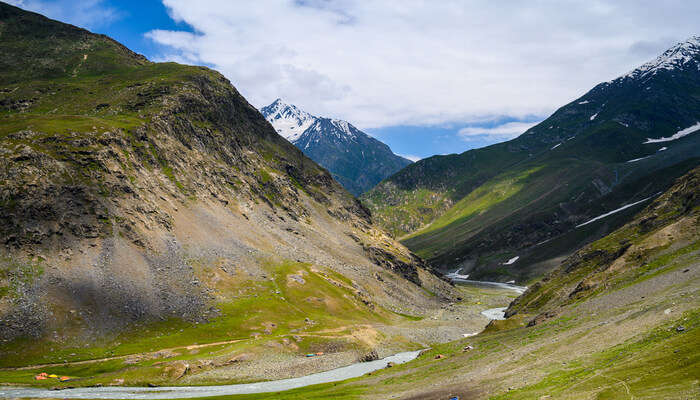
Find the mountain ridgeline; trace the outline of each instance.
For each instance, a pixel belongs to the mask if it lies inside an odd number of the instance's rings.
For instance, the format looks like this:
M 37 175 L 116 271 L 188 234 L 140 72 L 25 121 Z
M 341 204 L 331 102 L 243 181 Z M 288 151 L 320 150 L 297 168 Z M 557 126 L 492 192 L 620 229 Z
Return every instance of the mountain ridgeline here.
M 284 103 L 280 98 L 260 111 L 279 133 L 300 149 L 310 158 L 329 170 L 334 178 L 351 193 L 358 196 L 375 186 L 379 182 L 412 163 L 405 158 L 395 155 L 387 145 L 361 131 L 346 121 L 316 117 L 301 110 L 295 106 Z
M 445 270 L 458 268 L 476 278 L 526 280 L 552 268 L 566 255 L 620 226 L 651 199 L 669 187 L 674 180 L 700 162 L 700 38 L 695 37 L 672 47 L 656 59 L 612 81 L 601 83 L 578 99 L 562 107 L 551 116 L 513 140 L 459 154 L 433 157 L 416 162 L 387 179 L 362 197 L 378 222 L 411 249 Z M 639 203 L 587 224 L 591 219 L 634 203 Z
M 108 38 L 0 2 L 0 284 L 0 365 L 7 366 L 107 357 L 151 349 L 327 328 L 404 318 L 397 313 L 419 313 L 453 297 L 453 289 L 437 277 L 419 259 L 372 224 L 369 212 L 324 170 L 278 134 L 221 74 L 204 67 L 152 62 Z M 286 352 L 303 351 L 286 341 Z M 324 338 L 314 343 L 325 346 Z

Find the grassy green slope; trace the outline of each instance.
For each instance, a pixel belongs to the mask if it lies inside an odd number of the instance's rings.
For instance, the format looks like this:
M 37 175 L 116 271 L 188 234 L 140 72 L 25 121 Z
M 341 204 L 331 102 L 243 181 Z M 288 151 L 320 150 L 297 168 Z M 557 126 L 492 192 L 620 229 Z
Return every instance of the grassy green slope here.
M 384 228 L 397 237 L 413 232 L 443 214 L 453 204 L 493 177 L 527 160 L 530 149 L 513 147 L 508 143 L 503 143 L 476 150 L 471 150 L 459 155 L 434 156 L 410 165 L 381 183 L 376 187 L 363 195 L 362 199 L 373 212 L 374 217 Z
M 96 35 L 86 30 L 67 24 L 58 25 L 50 19 L 3 4 L 0 8 L 0 35 L 3 50 L 0 56 L 0 82 L 4 84 L 40 79 L 49 79 L 80 75 L 84 76 L 88 75 L 97 76 L 107 73 L 130 70 L 150 63 L 146 58 L 131 51 L 117 42 L 103 35 Z M 47 46 L 46 37 L 51 37 L 51 45 Z
M 545 308 L 552 309 L 563 305 L 575 303 L 608 290 L 614 290 L 633 285 L 685 264 L 689 260 L 695 262 L 700 245 L 698 238 L 698 216 L 700 212 L 700 168 L 696 168 L 675 183 L 670 190 L 663 194 L 630 222 L 616 231 L 580 250 L 542 280 L 533 286 L 510 306 L 507 314 L 514 315 L 519 313 L 532 314 Z M 570 290 L 569 296 L 562 296 L 562 290 Z

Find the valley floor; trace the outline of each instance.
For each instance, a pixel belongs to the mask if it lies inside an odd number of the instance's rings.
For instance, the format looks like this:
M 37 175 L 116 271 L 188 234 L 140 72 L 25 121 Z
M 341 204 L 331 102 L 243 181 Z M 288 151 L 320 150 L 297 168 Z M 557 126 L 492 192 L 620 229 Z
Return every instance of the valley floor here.
M 480 335 L 436 346 L 413 362 L 340 384 L 329 384 L 257 398 L 293 399 L 354 398 L 447 399 L 457 395 L 461 399 L 685 399 L 700 398 L 700 258 L 695 252 L 688 257 L 651 274 L 641 281 L 562 308 L 556 318 L 530 327 L 519 326 L 518 320 L 513 318 L 492 324 Z M 228 399 L 245 399 L 253 397 L 239 396 Z
M 420 320 L 405 318 L 400 323 L 347 327 L 331 330 L 310 332 L 304 339 L 358 335 L 371 331 L 386 339 L 377 343 L 380 357 L 391 351 L 432 347 L 412 362 L 373 372 L 358 378 L 275 393 L 227 396 L 227 399 L 444 399 L 454 396 L 464 399 L 686 399 L 700 397 L 700 258 L 696 250 L 624 286 L 603 292 L 591 298 L 562 307 L 555 317 L 532 326 L 524 326 L 527 316 L 516 316 L 489 324 L 481 334 L 474 336 L 488 321 L 479 312 L 505 305 L 518 294 L 484 287 L 460 286 L 464 301 L 437 309 L 429 316 Z M 232 376 L 248 376 L 252 380 L 266 380 L 302 375 L 355 362 L 358 355 L 347 352 L 308 358 L 271 351 L 256 353 L 256 359 L 244 359 L 223 367 L 197 369 L 218 355 L 249 353 L 252 343 L 263 348 L 283 341 L 285 337 L 265 337 L 243 342 L 210 344 L 162 350 L 159 358 L 148 359 L 160 353 L 130 355 L 133 365 L 123 365 L 128 360 L 90 360 L 53 367 L 6 369 L 0 371 L 0 379 L 7 384 L 34 384 L 32 377 L 42 371 L 86 377 L 70 382 L 71 386 L 93 385 L 97 383 L 113 384 L 116 376 L 128 378 L 125 385 L 143 381 L 134 378 L 134 374 L 149 376 L 166 358 L 190 362 L 190 372 L 167 382 L 177 385 L 191 385 L 236 383 Z
M 228 384 L 282 379 L 303 376 L 340 367 L 354 363 L 367 354 L 366 347 L 347 344 L 369 343 L 375 357 L 385 357 L 401 351 L 417 350 L 479 333 L 489 321 L 480 311 L 505 306 L 519 294 L 515 291 L 496 288 L 457 285 L 464 301 L 443 304 L 419 318 L 400 314 L 384 321 L 352 325 L 342 325 L 331 328 L 318 327 L 291 334 L 264 334 L 253 337 L 154 349 L 147 351 L 106 357 L 27 365 L 21 367 L 0 369 L 0 382 L 6 385 L 27 385 L 43 387 L 76 387 L 100 385 L 199 385 Z M 71 382 L 60 384 L 56 380 L 36 381 L 34 377 L 41 372 L 72 377 Z M 325 348 L 322 356 L 305 357 L 305 349 Z

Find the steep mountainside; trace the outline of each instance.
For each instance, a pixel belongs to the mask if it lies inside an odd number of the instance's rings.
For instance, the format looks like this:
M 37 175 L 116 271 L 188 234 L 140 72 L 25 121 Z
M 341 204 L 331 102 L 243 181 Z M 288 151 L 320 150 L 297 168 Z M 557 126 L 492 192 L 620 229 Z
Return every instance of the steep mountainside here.
M 329 170 L 335 179 L 349 191 L 358 196 L 370 189 L 382 180 L 410 164 L 410 161 L 394 154 L 387 145 L 369 136 L 345 121 L 315 117 L 291 105 L 285 104 L 280 98 L 260 111 L 279 133 L 299 148 L 310 158 Z
M 407 319 L 401 313 L 420 314 L 455 296 L 452 288 L 428 271 L 422 261 L 372 225 L 369 212 L 325 171 L 279 135 L 223 76 L 209 68 L 150 62 L 110 39 L 0 2 L 0 324 L 0 366 L 12 366 L 154 352 L 142 360 L 173 357 L 172 350 L 158 352 L 154 350 L 229 341 L 240 351 L 260 336 L 303 335 L 326 329 L 336 332 L 313 340 L 281 341 L 278 347 L 255 346 L 259 354 L 289 355 L 325 349 L 363 351 L 370 345 L 351 334 L 374 323 L 389 324 Z M 128 360 L 111 363 L 108 369 L 129 365 Z M 225 357 L 226 349 L 214 346 L 219 356 Z
M 544 121 L 513 140 L 456 155 L 438 156 L 419 161 L 389 178 L 362 197 L 377 220 L 411 249 L 445 269 L 459 268 L 477 278 L 526 280 L 552 268 L 563 256 L 617 228 L 649 199 L 667 188 L 673 180 L 697 164 L 700 156 L 700 39 L 694 38 L 672 47 L 657 59 L 619 78 L 598 85 L 580 98 L 561 108 Z M 584 223 L 598 216 L 636 202 L 640 203 L 589 224 Z

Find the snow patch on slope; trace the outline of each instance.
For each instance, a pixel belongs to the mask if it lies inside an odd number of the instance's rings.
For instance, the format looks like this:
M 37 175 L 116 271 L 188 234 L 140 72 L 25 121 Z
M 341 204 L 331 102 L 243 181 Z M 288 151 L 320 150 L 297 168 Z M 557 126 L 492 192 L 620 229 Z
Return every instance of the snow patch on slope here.
M 644 157 L 633 159 L 626 161 L 627 163 L 631 163 L 639 161 L 650 157 L 651 156 L 646 156 Z
M 654 196 L 651 196 L 636 202 L 625 205 L 617 209 L 611 211 L 607 213 L 603 214 L 583 223 L 576 226 L 576 228 L 578 228 L 589 224 L 609 216 L 641 203 L 646 201 L 652 198 Z
M 455 271 L 445 274 L 445 277 L 451 279 L 451 280 L 456 279 L 464 279 L 464 280 L 468 279 L 469 275 L 469 274 L 464 275 L 460 273 L 462 269 L 463 268 L 460 268 Z
M 481 311 L 481 314 L 491 320 L 505 320 L 505 312 L 507 308 L 508 307 L 499 307 L 501 308 L 497 308 L 489 309 Z
M 520 257 L 518 256 L 516 256 L 503 263 L 503 265 L 511 265 L 515 263 Z
M 642 144 L 647 144 L 665 142 L 676 140 L 688 135 L 696 131 L 700 130 L 700 121 L 694 125 L 679 131 L 675 134 L 669 137 L 664 137 L 656 139 L 649 138 Z
M 351 128 L 353 126 L 346 121 L 333 119 L 330 123 L 340 132 L 336 133 L 337 138 L 342 138 L 343 136 L 351 138 L 355 138 L 355 135 Z

